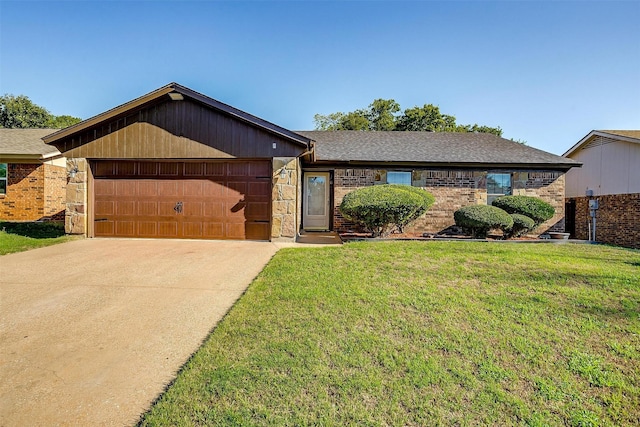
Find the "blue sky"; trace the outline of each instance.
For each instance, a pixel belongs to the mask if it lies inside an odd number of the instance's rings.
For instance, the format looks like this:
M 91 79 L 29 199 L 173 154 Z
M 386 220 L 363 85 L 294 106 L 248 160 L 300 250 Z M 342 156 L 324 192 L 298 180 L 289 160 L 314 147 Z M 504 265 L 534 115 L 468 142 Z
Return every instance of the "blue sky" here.
M 376 98 L 393 98 L 404 108 L 431 103 L 439 106 L 442 112 L 456 116 L 458 123 L 501 126 L 505 137 L 526 141 L 531 146 L 561 155 L 592 129 L 640 129 L 640 1 L 499 1 L 443 2 L 365 1 L 321 2 L 232 1 L 37 2 L 0 0 L 0 93 L 24 94 L 53 113 L 87 118 L 174 81 L 294 131 L 313 129 L 313 115 L 364 108 Z

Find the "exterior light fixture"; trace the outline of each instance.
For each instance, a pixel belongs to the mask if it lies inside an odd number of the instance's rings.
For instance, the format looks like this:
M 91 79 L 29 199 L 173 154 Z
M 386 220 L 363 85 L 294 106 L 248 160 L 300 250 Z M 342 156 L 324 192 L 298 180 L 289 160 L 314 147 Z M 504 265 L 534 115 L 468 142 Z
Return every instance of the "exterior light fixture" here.
M 75 178 L 75 177 L 78 172 L 78 168 L 79 167 L 75 166 L 73 168 L 69 170 L 68 175 L 69 178 L 71 179 Z
M 277 147 L 277 143 L 274 141 L 272 144 L 273 149 L 276 149 Z
M 285 179 L 287 177 L 287 173 L 284 167 L 282 167 L 280 171 L 280 178 Z
M 172 101 L 180 101 L 184 100 L 184 98 L 182 94 L 177 92 L 172 92 L 168 94 Z

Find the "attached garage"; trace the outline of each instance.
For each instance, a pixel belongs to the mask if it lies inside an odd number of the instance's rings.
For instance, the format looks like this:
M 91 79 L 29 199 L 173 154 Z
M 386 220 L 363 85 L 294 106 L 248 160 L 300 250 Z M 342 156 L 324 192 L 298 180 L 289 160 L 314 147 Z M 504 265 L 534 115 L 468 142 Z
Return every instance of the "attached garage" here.
M 179 85 L 173 83 L 92 118 L 43 138 L 46 143 L 55 146 L 68 160 L 67 169 L 69 177 L 65 220 L 67 233 L 84 234 L 88 237 L 109 237 L 268 240 L 281 237 L 294 238 L 299 225 L 299 193 L 298 188 L 299 158 L 312 152 L 312 140 Z
M 96 237 L 124 237 L 265 240 L 270 239 L 271 161 L 204 162 L 94 161 L 91 165 L 94 177 L 94 233 Z

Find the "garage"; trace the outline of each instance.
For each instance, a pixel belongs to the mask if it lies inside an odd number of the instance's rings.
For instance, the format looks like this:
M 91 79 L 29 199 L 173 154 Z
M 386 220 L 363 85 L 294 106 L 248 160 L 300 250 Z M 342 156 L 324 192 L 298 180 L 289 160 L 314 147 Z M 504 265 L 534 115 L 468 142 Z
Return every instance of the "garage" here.
M 96 237 L 121 237 L 262 240 L 268 240 L 270 235 L 271 177 L 271 162 L 257 160 L 253 161 L 187 161 L 183 162 L 137 161 L 95 161 L 91 163 L 94 179 L 94 232 Z
M 175 83 L 171 83 L 154 91 L 45 137 L 44 142 L 57 148 L 67 160 L 67 189 L 65 209 L 65 229 L 67 233 L 96 237 L 262 240 L 295 238 L 299 225 L 299 158 L 312 155 L 313 147 L 311 139 Z

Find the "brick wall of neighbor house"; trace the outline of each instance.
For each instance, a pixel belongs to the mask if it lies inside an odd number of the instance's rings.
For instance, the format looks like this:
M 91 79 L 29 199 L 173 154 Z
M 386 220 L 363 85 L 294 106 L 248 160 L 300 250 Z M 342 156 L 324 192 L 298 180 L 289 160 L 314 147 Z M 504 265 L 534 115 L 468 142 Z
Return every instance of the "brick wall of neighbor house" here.
M 54 220 L 64 220 L 65 216 L 66 200 L 66 189 L 67 179 L 66 168 L 54 165 L 44 164 L 45 191 L 44 192 L 44 215 Z
M 623 194 L 598 196 L 591 198 L 598 200 L 599 206 L 596 215 L 596 241 L 611 244 L 632 248 L 640 249 L 640 192 L 631 194 Z M 589 226 L 591 222 L 588 205 L 589 197 L 579 197 L 566 200 L 575 200 L 575 238 L 589 241 Z
M 28 221 L 37 220 L 45 216 L 44 211 L 44 198 L 45 184 L 44 167 L 40 164 L 23 164 L 9 163 L 7 174 L 7 194 L 0 197 L 0 219 L 4 220 L 19 221 Z
M 413 169 L 412 174 L 412 185 L 423 188 L 435 196 L 435 203 L 427 213 L 405 231 L 412 233 L 437 233 L 455 224 L 452 213 L 464 206 L 476 204 L 486 204 L 487 197 L 486 186 L 487 171 L 473 170 L 453 170 Z M 542 225 L 536 232 L 541 233 L 547 231 L 564 231 L 564 173 L 559 171 L 517 171 L 512 173 L 513 194 L 518 194 L 539 197 L 548 202 L 557 210 L 553 218 Z M 386 182 L 386 170 L 374 169 L 335 169 L 334 174 L 334 229 L 340 232 L 360 231 L 359 227 L 342 217 L 338 208 L 344 196 L 355 189 Z

